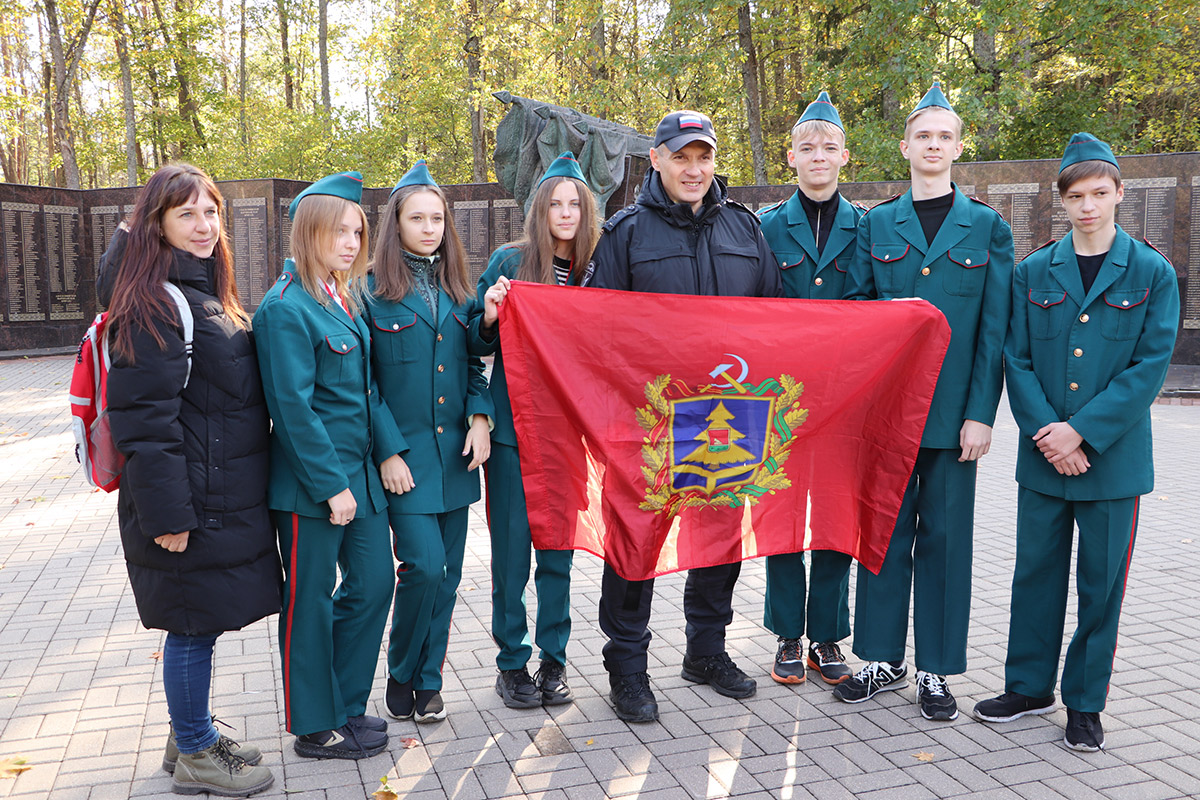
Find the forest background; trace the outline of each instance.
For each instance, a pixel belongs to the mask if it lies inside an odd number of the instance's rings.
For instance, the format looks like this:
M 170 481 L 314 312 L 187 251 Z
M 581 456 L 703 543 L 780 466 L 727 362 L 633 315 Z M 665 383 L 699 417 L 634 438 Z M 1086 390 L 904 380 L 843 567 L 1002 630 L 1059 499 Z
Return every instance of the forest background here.
M 1200 150 L 1200 4 L 1195 0 L 949 0 L 542 0 L 0 0 L 0 47 L 4 90 L 0 102 L 0 166 L 4 182 L 90 188 L 138 184 L 167 159 L 187 159 L 221 180 L 269 177 L 311 179 L 342 169 L 360 169 L 371 187 L 388 185 L 421 156 L 443 184 L 493 180 L 494 130 L 507 108 L 490 95 L 499 90 L 572 107 L 649 133 L 666 110 L 691 107 L 712 115 L 721 139 L 718 168 L 736 184 L 792 182 L 785 156 L 791 123 L 818 91 L 828 88 L 846 123 L 852 159 L 842 178 L 852 181 L 902 178 L 908 173 L 896 146 L 904 117 L 937 75 L 967 125 L 964 160 L 1056 158 L 1072 131 L 1087 130 L 1113 143 L 1118 154 Z

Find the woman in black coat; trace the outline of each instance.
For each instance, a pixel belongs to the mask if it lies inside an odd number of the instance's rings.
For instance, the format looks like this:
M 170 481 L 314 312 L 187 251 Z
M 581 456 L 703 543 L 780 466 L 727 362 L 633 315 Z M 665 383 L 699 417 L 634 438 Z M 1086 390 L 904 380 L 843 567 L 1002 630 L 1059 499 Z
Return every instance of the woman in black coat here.
M 172 727 L 163 766 L 174 773 L 174 792 L 245 796 L 267 788 L 274 781 L 257 748 L 221 736 L 213 726 L 209 703 L 213 646 L 220 633 L 241 628 L 281 609 L 281 567 L 265 500 L 268 471 L 268 417 L 247 317 L 238 300 L 227 238 L 221 228 L 222 197 L 209 177 L 193 166 L 176 163 L 157 170 L 139 196 L 128 231 L 117 233 L 102 284 L 112 287 L 108 337 L 113 359 L 108 378 L 108 406 L 114 439 L 126 462 L 121 478 L 118 512 L 122 541 L 134 595 L 143 625 L 168 631 L 163 652 L 164 681 Z M 185 350 L 181 314 L 162 284 L 167 280 L 181 289 L 194 319 L 194 346 L 190 360 Z

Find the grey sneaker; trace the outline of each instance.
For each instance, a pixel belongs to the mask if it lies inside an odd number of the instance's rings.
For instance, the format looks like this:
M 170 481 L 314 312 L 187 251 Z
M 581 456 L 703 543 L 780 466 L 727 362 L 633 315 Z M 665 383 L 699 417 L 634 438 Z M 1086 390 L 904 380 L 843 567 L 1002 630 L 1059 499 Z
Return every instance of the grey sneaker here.
M 273 773 L 264 766 L 248 764 L 244 759 L 229 752 L 223 741 L 219 741 L 208 749 L 191 754 L 178 754 L 172 789 L 174 793 L 188 795 L 206 793 L 229 797 L 247 797 L 269 788 L 274 782 Z
M 868 663 L 849 679 L 835 687 L 833 693 L 836 698 L 846 703 L 858 703 L 869 699 L 879 692 L 905 688 L 908 684 L 906 680 L 907 670 L 906 664 L 895 668 L 887 662 L 872 661 Z
M 252 766 L 259 764 L 262 758 L 262 754 L 258 747 L 252 744 L 242 744 L 225 735 L 221 735 L 219 740 L 231 754 L 241 758 Z M 169 734 L 164 753 L 162 764 L 163 770 L 170 774 L 174 774 L 179 755 L 173 725 L 169 722 Z M 221 724 L 219 720 L 213 717 L 213 722 Z
M 922 715 L 926 719 L 936 721 L 950 721 L 958 718 L 958 710 L 956 701 L 949 689 L 947 679 L 943 676 L 918 670 L 917 675 L 917 699 Z

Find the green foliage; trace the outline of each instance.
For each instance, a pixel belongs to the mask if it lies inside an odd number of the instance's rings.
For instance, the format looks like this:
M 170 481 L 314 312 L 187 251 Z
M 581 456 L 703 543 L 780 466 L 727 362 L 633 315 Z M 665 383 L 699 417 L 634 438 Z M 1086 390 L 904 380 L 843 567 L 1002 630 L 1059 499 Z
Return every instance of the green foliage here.
M 433 4 L 411 0 L 331 0 L 328 41 L 335 104 L 328 115 L 320 103 L 317 0 L 284 0 L 295 107 L 285 104 L 280 0 L 246 0 L 245 86 L 241 86 L 241 0 L 102 0 L 70 100 L 71 121 L 84 185 L 123 184 L 126 156 L 118 34 L 125 34 L 132 82 L 141 180 L 166 159 L 186 157 L 222 179 L 276 176 L 310 180 L 338 169 L 361 168 L 369 185 L 387 185 L 421 156 L 441 182 L 465 182 L 472 178 L 471 113 L 481 114 L 484 153 L 505 110 L 490 94 L 501 89 L 565 105 L 649 132 L 665 111 L 686 106 L 712 115 L 720 138 L 718 169 L 737 185 L 753 178 L 737 23 L 739 8 L 749 8 L 759 65 L 760 104 L 769 180 L 792 181 L 786 158 L 791 124 L 819 90 L 829 89 L 849 129 L 849 180 L 898 179 L 908 174 L 897 147 L 905 116 L 936 75 L 966 122 L 964 160 L 1055 158 L 1072 131 L 1087 130 L 1112 142 L 1118 154 L 1200 149 L 1200 32 L 1193 3 L 1182 0 L 1099 0 L 1090 4 L 1052 0 L 1023 4 L 1003 0 L 737 0 L 454 0 Z M 46 139 L 42 64 L 49 59 L 43 4 L 34 0 L 0 0 L 0 150 L 8 180 L 57 181 L 58 148 Z M 74 35 L 84 14 L 82 0 L 58 0 L 64 40 Z

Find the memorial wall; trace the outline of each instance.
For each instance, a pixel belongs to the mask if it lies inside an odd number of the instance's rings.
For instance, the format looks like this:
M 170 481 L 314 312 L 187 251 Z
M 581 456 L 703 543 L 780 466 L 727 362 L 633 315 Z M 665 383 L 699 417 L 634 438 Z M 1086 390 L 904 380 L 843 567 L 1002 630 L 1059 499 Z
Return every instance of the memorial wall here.
M 4 278 L 0 288 L 0 351 L 75 345 L 97 310 L 94 283 L 100 258 L 119 221 L 131 211 L 136 189 L 71 190 L 0 183 L 0 249 L 3 253 Z M 1183 298 L 1180 335 L 1174 359 L 1177 363 L 1200 364 L 1200 153 L 1120 157 L 1126 196 L 1118 211 L 1118 221 L 1132 236 L 1146 238 L 1174 262 Z M 240 297 L 253 310 L 276 278 L 289 251 L 288 205 L 306 182 L 270 179 L 218 183 L 226 201 L 226 228 L 233 251 Z M 960 189 L 993 205 L 1012 224 L 1017 259 L 1051 239 L 1061 237 L 1069 227 L 1054 185 L 1058 160 L 956 164 L 954 176 Z M 444 185 L 459 234 L 468 253 L 472 280 L 481 274 L 493 249 L 522 235 L 524 210 L 496 184 Z M 869 207 L 908 189 L 906 181 L 842 184 L 843 195 Z M 756 209 L 789 197 L 794 186 L 743 186 L 730 188 L 731 197 Z M 645 158 L 629 157 L 626 170 L 629 182 L 614 193 L 605 210 L 606 217 L 634 199 L 648 163 Z M 373 232 L 389 197 L 389 189 L 365 189 L 363 203 Z

